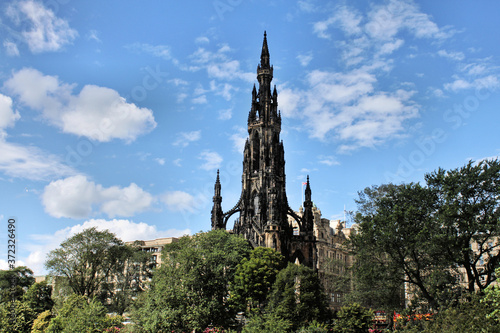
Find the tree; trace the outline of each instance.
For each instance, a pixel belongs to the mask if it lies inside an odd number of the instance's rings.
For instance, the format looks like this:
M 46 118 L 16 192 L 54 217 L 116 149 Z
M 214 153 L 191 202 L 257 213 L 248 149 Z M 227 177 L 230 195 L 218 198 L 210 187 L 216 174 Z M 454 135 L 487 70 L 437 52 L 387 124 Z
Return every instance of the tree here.
M 55 333 L 87 333 L 102 332 L 107 329 L 114 327 L 121 327 L 122 316 L 110 317 L 106 314 L 106 308 L 96 299 L 88 300 L 85 296 L 73 294 L 67 298 L 62 308 L 57 311 L 58 313 L 56 317 L 51 320 L 46 332 Z
M 54 302 L 51 297 L 52 293 L 52 286 L 48 285 L 46 281 L 43 281 L 38 283 L 34 283 L 23 296 L 23 301 L 34 311 L 36 315 L 47 310 L 51 310 L 54 304 Z
M 500 160 L 484 160 L 478 163 L 471 161 L 463 167 L 448 171 L 441 168 L 425 177 L 428 186 L 437 193 L 439 208 L 437 214 L 440 226 L 445 235 L 442 240 L 443 250 L 448 259 L 465 270 L 468 283 L 467 289 L 471 294 L 477 290 L 483 292 L 496 278 L 494 271 L 500 260 L 500 164 Z
M 32 327 L 31 333 L 45 333 L 48 328 L 49 325 L 52 318 L 51 311 L 47 310 L 38 315 L 38 316 L 34 321 Z
M 289 263 L 287 267 L 280 271 L 273 286 L 273 290 L 269 296 L 268 312 L 272 312 L 279 317 L 292 323 L 292 329 L 296 330 L 315 321 L 323 322 L 329 319 L 331 315 L 328 309 L 328 302 L 318 277 L 317 273 L 310 268 Z
M 271 290 L 273 284 L 279 271 L 285 267 L 285 261 L 283 256 L 273 249 L 260 247 L 257 247 L 250 252 L 250 258 L 244 258 L 238 266 L 235 273 L 234 280 L 231 285 L 231 300 L 239 311 L 244 311 L 261 310 L 265 307 L 268 294 Z
M 25 292 L 35 281 L 32 270 L 24 266 L 18 266 L 13 269 L 7 270 L 0 270 L 0 303 L 6 302 L 18 299 L 22 297 Z
M 205 233 L 199 233 L 192 236 L 184 236 L 177 242 L 166 245 L 162 251 L 162 264 L 154 273 L 150 289 L 143 295 L 135 306 L 133 314 L 133 321 L 146 332 L 203 330 L 210 325 L 218 327 L 228 327 L 235 318 L 234 310 L 228 306 L 229 284 L 233 279 L 236 268 L 243 258 L 247 257 L 251 249 L 249 243 L 241 237 L 229 233 L 224 230 L 216 230 Z
M 363 307 L 357 303 L 351 303 L 343 306 L 337 314 L 337 320 L 335 323 L 335 327 L 334 331 L 340 333 L 360 333 L 367 332 L 372 323 L 373 315 L 372 311 Z
M 403 284 L 407 283 L 414 295 L 413 299 L 418 300 L 418 296 L 422 297 L 431 308 L 437 309 L 440 303 L 449 297 L 445 292 L 455 290 L 449 286 L 457 285 L 451 268 L 452 264 L 443 254 L 441 246 L 443 237 L 441 228 L 435 219 L 437 199 L 435 191 L 417 184 L 412 184 L 375 186 L 364 190 L 357 202 L 360 209 L 355 218 L 359 225 L 359 232 L 350 240 L 357 262 L 354 273 L 355 279 L 359 286 L 368 290 L 366 282 L 375 282 L 369 274 L 374 273 L 376 277 L 381 279 L 376 285 L 386 282 L 389 289 L 385 288 L 383 296 L 380 303 L 374 302 L 373 296 L 381 295 L 378 291 L 367 297 L 376 305 L 387 306 L 388 304 L 397 305 L 400 301 L 400 292 Z M 388 294 L 399 295 L 392 301 L 386 298 Z
M 36 316 L 33 310 L 25 303 L 18 300 L 11 302 L 5 302 L 0 305 L 0 333 L 26 333 L 30 332 L 32 324 Z
M 101 300 L 112 299 L 117 291 L 127 292 L 132 282 L 131 276 L 137 276 L 139 270 L 147 269 L 147 255 L 137 255 L 138 250 L 126 245 L 112 233 L 108 231 L 100 231 L 94 227 L 85 230 L 64 241 L 58 249 L 51 251 L 45 264 L 51 275 L 58 277 L 63 276 L 71 289 L 75 294 L 84 296 L 90 299 L 98 296 Z M 114 310 L 123 311 L 123 304 L 117 304 Z

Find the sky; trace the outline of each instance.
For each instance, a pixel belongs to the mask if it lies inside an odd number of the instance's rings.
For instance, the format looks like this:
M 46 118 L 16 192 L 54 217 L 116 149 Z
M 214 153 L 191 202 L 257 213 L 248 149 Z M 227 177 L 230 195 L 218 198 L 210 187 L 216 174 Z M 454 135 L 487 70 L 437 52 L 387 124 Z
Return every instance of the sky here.
M 16 265 L 26 265 L 38 275 L 47 274 L 44 265 L 47 253 L 69 237 L 89 227 L 106 228 L 125 241 L 175 237 L 209 230 L 214 181 L 220 169 L 224 211 L 235 206 L 241 193 L 242 151 L 248 134 L 246 124 L 265 30 L 283 122 L 281 136 L 285 149 L 288 202 L 297 211 L 302 202 L 302 184 L 309 174 L 314 203 L 327 219 L 344 219 L 344 211 L 355 211 L 358 192 L 369 186 L 390 183 L 423 182 L 424 175 L 440 168 L 456 169 L 470 161 L 499 157 L 500 45 L 495 37 L 500 28 L 498 1 L 370 0 L 343 1 L 307 0 L 120 1 L 25 0 L 1 2 L 0 23 L 0 243 L 0 269 L 8 269 L 8 219 L 16 219 Z

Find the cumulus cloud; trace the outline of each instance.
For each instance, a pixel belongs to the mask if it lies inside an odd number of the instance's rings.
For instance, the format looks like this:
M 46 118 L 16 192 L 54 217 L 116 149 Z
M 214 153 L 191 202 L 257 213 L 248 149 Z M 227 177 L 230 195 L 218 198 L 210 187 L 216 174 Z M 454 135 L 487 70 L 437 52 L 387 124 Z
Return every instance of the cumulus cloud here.
M 33 68 L 24 68 L 14 74 L 4 85 L 6 89 L 18 97 L 23 104 L 35 110 L 40 111 L 44 119 L 54 126 L 60 128 L 63 132 L 86 137 L 92 140 L 103 142 L 107 142 L 114 139 L 120 139 L 131 143 L 140 135 L 152 131 L 156 126 L 152 110 L 145 108 L 141 108 L 132 103 L 129 103 L 114 90 L 109 88 L 92 85 L 85 85 L 78 94 L 73 94 L 74 85 L 61 82 L 58 77 L 43 74 Z
M 43 151 L 35 147 L 27 147 L 6 141 L 6 129 L 13 126 L 20 117 L 19 113 L 12 108 L 13 101 L 10 97 L 0 94 L 0 171 L 10 177 L 27 179 L 39 181 L 40 180 L 48 180 L 54 177 L 62 177 L 76 174 L 76 171 L 66 165 L 56 156 Z
M 0 94 L 0 138 L 4 137 L 3 136 L 3 132 L 5 128 L 13 126 L 16 121 L 21 117 L 18 112 L 13 110 L 12 105 L 12 99 L 8 96 Z
M 179 212 L 193 212 L 196 206 L 197 202 L 196 198 L 192 195 L 186 192 L 182 191 L 170 191 L 172 192 L 167 192 L 161 196 L 161 200 L 167 207 L 170 211 Z
M 160 230 L 157 226 L 148 224 L 143 222 L 135 222 L 130 220 L 120 219 L 104 220 L 106 219 L 91 219 L 83 223 L 61 229 L 52 234 L 34 234 L 29 236 L 30 242 L 25 246 L 29 253 L 26 259 L 23 258 L 22 262 L 33 270 L 35 275 L 45 275 L 44 263 L 47 255 L 50 251 L 56 249 L 65 240 L 89 228 L 94 227 L 101 231 L 108 230 L 113 233 L 120 239 L 125 242 L 139 240 L 149 240 L 167 237 L 181 237 L 192 233 L 190 229 L 172 229 Z
M 244 151 L 245 144 L 248 136 L 246 129 L 240 126 L 236 126 L 232 128 L 236 131 L 234 133 L 230 135 L 230 139 L 233 143 L 233 150 L 240 153 L 243 153 Z
M 220 166 L 223 160 L 222 156 L 216 152 L 205 150 L 200 154 L 199 159 L 205 160 L 204 161 L 204 162 L 200 167 L 200 168 L 208 171 L 220 168 Z
M 0 167 L 0 171 L 10 177 L 26 179 L 37 181 L 46 181 L 51 179 L 75 175 L 77 171 L 63 163 L 60 158 L 35 147 L 27 147 L 17 144 L 7 142 L 0 138 Z
M 67 44 L 71 44 L 78 35 L 77 31 L 71 28 L 66 20 L 57 17 L 51 9 L 46 8 L 42 2 L 30 0 L 15 2 L 7 7 L 6 14 L 12 19 L 15 24 L 19 26 L 21 22 L 28 22 L 25 30 L 20 31 L 31 52 L 36 53 L 51 51 L 57 51 Z
M 54 181 L 53 181 L 45 187 L 42 196 L 42 200 L 45 210 L 48 214 L 57 218 L 63 217 L 72 218 L 86 218 L 94 214 L 102 213 L 112 218 L 116 216 L 131 216 L 148 209 L 152 206 L 155 200 L 153 196 L 133 183 L 124 188 L 116 186 L 106 188 L 101 185 L 87 179 L 87 177 L 82 175 L 77 175 Z
M 345 152 L 362 147 L 372 147 L 392 138 L 404 135 L 404 122 L 418 116 L 418 106 L 410 99 L 415 92 L 402 89 L 392 92 L 376 91 L 374 85 L 377 81 L 377 77 L 366 68 L 362 68 L 343 73 L 314 70 L 307 75 L 308 88 L 304 90 L 296 89 L 285 89 L 285 116 L 304 119 L 303 123 L 310 132 L 310 136 L 322 140 L 332 136 L 343 143 L 338 150 Z

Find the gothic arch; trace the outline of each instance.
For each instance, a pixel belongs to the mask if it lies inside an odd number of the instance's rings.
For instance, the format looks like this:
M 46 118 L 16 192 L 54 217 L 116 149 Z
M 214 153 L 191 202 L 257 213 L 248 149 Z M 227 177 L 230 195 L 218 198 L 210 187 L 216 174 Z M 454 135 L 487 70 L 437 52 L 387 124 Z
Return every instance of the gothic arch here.
M 300 249 L 299 249 L 295 251 L 291 258 L 291 262 L 294 263 L 296 263 L 297 260 L 299 264 L 303 265 L 305 262 L 305 257 Z

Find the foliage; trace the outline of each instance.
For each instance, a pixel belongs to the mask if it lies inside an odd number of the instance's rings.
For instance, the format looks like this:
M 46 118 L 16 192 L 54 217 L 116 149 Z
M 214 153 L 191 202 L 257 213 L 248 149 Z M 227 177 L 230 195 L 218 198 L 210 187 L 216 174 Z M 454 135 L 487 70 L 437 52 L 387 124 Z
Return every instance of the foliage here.
M 282 318 L 274 313 L 268 313 L 266 312 L 262 314 L 255 314 L 249 318 L 246 324 L 243 328 L 242 333 L 286 333 L 290 332 L 292 325 L 291 321 L 287 319 Z
M 257 247 L 250 252 L 250 258 L 245 258 L 238 264 L 230 290 L 231 300 L 238 310 L 252 312 L 252 310 L 262 310 L 265 306 L 268 295 L 279 271 L 285 267 L 284 257 L 279 253 L 273 249 L 261 247 Z
M 396 332 L 413 333 L 432 333 L 436 332 L 445 333 L 454 333 L 456 332 L 471 333 L 481 332 L 488 333 L 500 332 L 500 323 L 496 322 L 493 318 L 488 318 L 488 313 L 494 310 L 493 306 L 487 302 L 483 302 L 478 295 L 470 295 L 470 300 L 462 302 L 454 306 L 444 309 L 432 317 L 432 320 L 426 320 L 426 315 L 418 316 L 419 315 L 407 316 L 403 325 L 399 325 Z
M 47 310 L 45 311 L 40 313 L 33 323 L 31 333 L 42 333 L 46 332 L 52 318 L 51 311 Z
M 7 302 L 20 298 L 24 293 L 35 281 L 32 270 L 24 266 L 18 266 L 13 269 L 7 270 L 0 270 L 0 303 Z
M 109 328 L 117 327 L 121 327 L 122 316 L 110 317 L 106 314 L 106 309 L 98 300 L 94 299 L 89 301 L 85 296 L 72 294 L 65 302 L 63 307 L 58 312 L 57 316 L 50 322 L 47 332 L 52 333 L 87 333 L 102 332 Z
M 143 289 L 140 283 L 140 276 L 149 268 L 146 264 L 148 256 L 139 252 L 137 248 L 125 245 L 112 233 L 108 231 L 100 231 L 94 227 L 85 230 L 64 241 L 58 249 L 51 251 L 45 264 L 54 277 L 64 277 L 68 285 L 75 294 L 84 296 L 90 299 L 97 297 L 103 301 L 107 299 L 112 299 L 110 311 L 122 313 L 129 304 L 129 299 L 137 292 Z
M 448 171 L 441 168 L 425 177 L 428 186 L 437 193 L 439 208 L 437 214 L 443 235 L 441 244 L 443 248 L 443 252 L 451 262 L 465 269 L 468 284 L 467 289 L 471 294 L 477 291 L 482 291 L 496 279 L 494 272 L 500 261 L 499 245 L 497 241 L 500 234 L 500 176 L 500 160 L 484 160 L 478 163 L 471 161 L 463 167 Z
M 343 306 L 337 314 L 337 319 L 335 323 L 334 331 L 340 333 L 350 333 L 367 332 L 372 323 L 373 316 L 373 312 L 357 303 L 352 303 Z
M 30 332 L 31 327 L 34 320 L 36 316 L 33 310 L 29 308 L 27 304 L 18 300 L 11 302 L 5 302 L 0 305 L 0 333 L 25 333 Z
M 362 274 L 366 274 L 366 270 L 371 271 L 388 278 L 389 286 L 394 290 L 398 282 L 400 287 L 404 283 L 408 283 L 412 289 L 418 291 L 432 308 L 437 308 L 439 304 L 438 294 L 431 292 L 436 288 L 443 290 L 446 285 L 436 286 L 432 282 L 441 282 L 431 277 L 433 272 L 445 270 L 450 266 L 450 262 L 445 260 L 440 247 L 436 245 L 436 237 L 440 238 L 440 231 L 439 224 L 435 223 L 434 214 L 436 207 L 436 194 L 429 189 L 412 183 L 405 185 L 385 185 L 364 190 L 357 202 L 361 209 L 356 218 L 360 226 L 360 231 L 352 240 L 354 251 L 364 269 L 355 271 L 359 282 L 363 278 Z
M 500 286 L 497 284 L 492 284 L 486 288 L 485 293 L 485 297 L 480 301 L 490 304 L 492 311 L 486 315 L 488 319 L 494 319 L 498 323 L 500 323 Z M 495 274 L 497 277 L 500 276 L 500 267 L 495 270 Z
M 317 273 L 310 268 L 289 263 L 287 267 L 278 273 L 272 292 L 269 296 L 269 302 L 268 306 L 269 310 L 281 318 L 287 320 L 292 323 L 292 328 L 296 330 L 303 326 L 307 326 L 314 321 L 324 322 L 331 317 L 328 308 L 328 302 L 318 277 Z
M 328 333 L 329 331 L 328 325 L 324 323 L 320 323 L 316 321 L 313 321 L 310 325 L 302 328 L 297 332 L 300 333 Z
M 52 293 L 52 286 L 48 285 L 46 281 L 43 281 L 38 283 L 34 283 L 23 296 L 23 300 L 37 315 L 47 310 L 51 310 L 54 304 L 54 302 L 51 297 Z
M 228 306 L 227 297 L 229 293 L 228 286 L 233 279 L 237 266 L 249 253 L 251 249 L 247 241 L 241 237 L 229 233 L 223 230 L 216 230 L 205 233 L 199 233 L 195 235 L 181 237 L 179 241 L 166 245 L 162 252 L 162 264 L 154 273 L 150 289 L 138 301 L 132 314 L 134 322 L 145 332 L 202 330 L 210 325 L 220 327 L 228 327 L 235 317 L 234 310 Z

